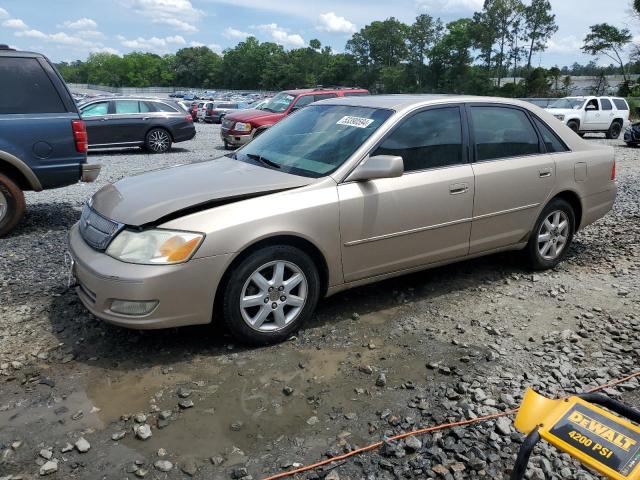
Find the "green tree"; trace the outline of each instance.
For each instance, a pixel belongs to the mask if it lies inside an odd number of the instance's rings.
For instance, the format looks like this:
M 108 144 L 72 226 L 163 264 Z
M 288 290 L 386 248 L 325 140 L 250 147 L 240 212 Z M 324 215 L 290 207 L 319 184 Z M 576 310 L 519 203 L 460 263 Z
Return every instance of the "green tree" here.
M 473 23 L 472 19 L 461 19 L 447 24 L 446 31 L 442 38 L 433 48 L 429 54 L 433 85 L 437 91 L 452 93 L 464 93 L 468 84 L 472 58 L 470 53 L 473 43 L 470 33 Z
M 547 79 L 547 71 L 543 68 L 535 68 L 530 71 L 525 79 L 527 92 L 535 97 L 548 97 L 550 92 L 550 85 Z
M 632 39 L 632 35 L 628 29 L 620 29 L 606 23 L 590 26 L 590 32 L 585 37 L 582 51 L 595 56 L 604 55 L 610 58 L 620 66 L 625 84 L 629 82 L 625 67 L 625 63 L 622 58 L 624 47 L 630 43 Z
M 433 47 L 442 37 L 443 26 L 440 19 L 434 20 L 430 15 L 424 14 L 420 14 L 409 28 L 408 35 L 409 60 L 414 71 L 416 82 L 418 89 L 423 89 L 426 76 L 426 67 L 425 63 L 428 59 L 429 53 Z
M 527 66 L 527 70 L 531 69 L 532 56 L 535 52 L 545 51 L 548 40 L 557 32 L 558 27 L 555 21 L 555 15 L 551 13 L 551 5 L 549 0 L 532 0 L 530 5 L 524 7 L 524 26 L 523 37 L 528 43 Z
M 553 79 L 554 91 L 556 95 L 559 90 L 559 83 L 561 74 L 561 70 L 556 66 L 553 67 L 548 70 L 549 77 Z
M 173 61 L 173 66 L 175 77 L 175 81 L 178 86 L 208 88 L 216 86 L 219 82 L 222 61 L 219 55 L 214 52 L 206 46 L 200 46 L 198 47 L 189 47 L 178 50 Z

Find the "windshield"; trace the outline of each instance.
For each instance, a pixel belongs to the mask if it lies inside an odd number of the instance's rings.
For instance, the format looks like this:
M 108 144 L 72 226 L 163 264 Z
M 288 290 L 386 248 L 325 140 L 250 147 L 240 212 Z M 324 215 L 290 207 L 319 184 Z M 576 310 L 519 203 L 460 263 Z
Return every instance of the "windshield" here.
M 340 166 L 375 131 L 393 114 L 391 110 L 337 105 L 312 105 L 303 109 L 267 130 L 244 147 L 230 156 L 239 160 L 294 174 L 316 178 L 330 174 Z
M 263 110 L 272 112 L 277 113 L 281 113 L 285 111 L 289 106 L 295 98 L 295 96 L 282 92 L 277 94 L 272 98 L 265 103 L 260 109 Z
M 548 108 L 571 109 L 577 110 L 581 108 L 585 101 L 585 99 L 579 98 L 574 98 L 568 97 L 566 98 L 561 98 L 550 104 Z

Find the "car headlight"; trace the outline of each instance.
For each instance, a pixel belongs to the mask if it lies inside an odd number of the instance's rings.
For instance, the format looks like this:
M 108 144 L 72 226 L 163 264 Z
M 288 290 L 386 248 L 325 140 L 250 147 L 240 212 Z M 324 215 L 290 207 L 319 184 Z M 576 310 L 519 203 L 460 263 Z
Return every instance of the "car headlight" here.
M 565 117 L 564 115 L 555 115 L 556 118 L 561 121 L 564 121 Z
M 247 123 L 237 122 L 234 127 L 235 132 L 236 131 L 243 132 L 249 132 L 253 129 L 252 128 L 251 124 Z
M 158 229 L 142 231 L 124 230 L 111 242 L 106 251 L 108 255 L 123 262 L 149 265 L 158 264 L 176 264 L 188 261 L 196 251 L 204 238 L 204 234 L 200 233 Z

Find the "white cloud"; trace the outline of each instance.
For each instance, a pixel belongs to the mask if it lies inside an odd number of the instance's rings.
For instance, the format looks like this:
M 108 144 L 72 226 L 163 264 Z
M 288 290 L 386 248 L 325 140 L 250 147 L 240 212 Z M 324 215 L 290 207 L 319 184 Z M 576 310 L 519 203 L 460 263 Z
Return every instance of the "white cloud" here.
M 121 52 L 116 49 L 110 47 L 106 47 L 102 46 L 103 47 L 93 47 L 89 49 L 90 54 L 91 53 L 107 53 L 117 55 L 121 55 Z
M 268 35 L 273 41 L 286 47 L 302 47 L 306 45 L 306 43 L 302 37 L 298 34 L 289 34 L 286 29 L 279 27 L 275 22 L 270 24 L 260 25 L 257 28 Z
M 222 49 L 221 45 L 213 43 L 205 45 L 204 43 L 196 41 L 192 41 L 188 44 L 192 47 L 199 47 L 206 46 L 213 51 L 217 53 L 221 53 Z
M 427 12 L 445 12 L 449 13 L 454 12 L 469 12 L 478 11 L 482 9 L 484 2 L 483 0 L 415 0 L 416 6 L 420 9 Z
M 357 31 L 355 24 L 351 22 L 344 17 L 336 15 L 334 12 L 328 12 L 326 13 L 320 14 L 319 19 L 318 29 L 323 31 L 335 33 L 353 33 Z
M 77 34 L 77 35 L 84 38 L 99 39 L 101 39 L 105 37 L 105 36 L 101 31 L 93 30 L 81 30 L 75 33 Z
M 251 36 L 251 34 L 231 27 L 228 27 L 223 30 L 222 35 L 227 38 L 232 39 L 244 39 L 250 36 Z
M 121 43 L 124 46 L 131 49 L 156 52 L 165 53 L 172 49 L 176 45 L 185 45 L 186 41 L 183 37 L 178 35 L 174 36 L 169 36 L 161 38 L 159 37 L 153 37 L 147 38 L 139 37 L 135 39 L 127 39 L 119 34 L 117 38 Z
M 67 21 L 63 23 L 63 26 L 69 28 L 78 30 L 82 30 L 97 29 L 97 23 L 93 20 L 89 18 L 84 17 L 74 21 Z
M 4 27 L 9 28 L 24 30 L 28 29 L 28 27 L 26 23 L 22 20 L 17 18 L 14 18 L 3 21 L 1 25 Z
M 29 30 L 19 31 L 15 33 L 15 36 L 22 37 L 36 38 L 40 39 L 44 39 L 48 38 L 47 34 L 44 33 L 38 30 L 33 29 Z
M 180 30 L 186 33 L 194 33 L 198 31 L 197 27 L 193 24 L 199 20 L 199 18 L 205 15 L 203 11 L 195 8 L 189 0 L 122 0 L 124 4 L 128 6 L 145 18 L 151 19 L 151 23 L 165 25 L 175 29 Z
M 5 18 L 9 16 L 9 13 L 4 9 L 0 7 L 0 18 Z
M 575 35 L 570 35 L 560 38 L 552 38 L 546 43 L 547 48 L 546 52 L 551 53 L 558 53 L 562 54 L 575 53 L 581 53 L 581 48 L 583 44 L 582 40 L 578 39 Z

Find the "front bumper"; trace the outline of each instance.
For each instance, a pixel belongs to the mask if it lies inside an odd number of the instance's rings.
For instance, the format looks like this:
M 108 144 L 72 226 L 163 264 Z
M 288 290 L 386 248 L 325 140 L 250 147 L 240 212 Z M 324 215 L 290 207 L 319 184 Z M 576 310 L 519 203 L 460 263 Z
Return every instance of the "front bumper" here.
M 99 175 L 101 168 L 101 164 L 82 164 L 81 175 L 81 182 L 91 183 L 95 181 Z
M 87 309 L 98 318 L 119 326 L 137 329 L 157 329 L 200 324 L 206 324 L 212 321 L 215 293 L 231 255 L 224 255 L 194 259 L 183 264 L 173 265 L 139 265 L 122 262 L 89 247 L 81 237 L 76 223 L 72 228 L 69 235 L 69 250 L 74 262 L 73 273 L 77 281 L 76 291 L 80 299 Z M 111 311 L 111 304 L 114 299 L 129 301 L 159 301 L 158 305 L 149 314 L 138 316 L 124 315 Z
M 222 140 L 230 145 L 235 146 L 242 146 L 248 143 L 252 140 L 253 136 L 253 132 L 249 133 L 243 134 L 232 133 L 232 131 L 227 129 L 221 129 L 221 136 Z

